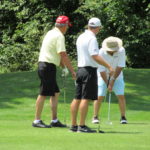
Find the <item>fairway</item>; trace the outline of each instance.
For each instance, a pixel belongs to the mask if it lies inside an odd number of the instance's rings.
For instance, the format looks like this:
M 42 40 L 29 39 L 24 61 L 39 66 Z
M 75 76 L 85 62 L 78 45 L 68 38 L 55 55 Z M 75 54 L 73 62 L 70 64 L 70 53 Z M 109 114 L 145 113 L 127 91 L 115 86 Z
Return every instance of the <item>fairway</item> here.
M 107 124 L 108 100 L 103 102 L 101 112 L 101 122 L 100 126 L 101 130 L 105 131 L 105 134 L 97 133 L 74 133 L 70 132 L 67 128 L 63 129 L 59 128 L 51 128 L 47 129 L 33 128 L 31 125 L 34 118 L 35 107 L 35 103 L 38 92 L 39 82 L 38 77 L 36 71 L 28 72 L 24 72 L 10 73 L 0 74 L 0 145 L 0 150 L 71 150 L 150 150 L 150 78 L 150 69 L 125 69 L 124 71 L 126 86 L 125 90 L 125 94 L 127 102 L 127 118 L 129 123 L 126 125 L 122 125 L 119 123 L 120 117 L 119 109 L 117 100 L 113 93 L 112 97 L 111 110 L 110 116 L 112 123 L 112 125 Z M 74 82 L 71 78 L 71 76 L 67 77 L 66 84 L 66 104 L 64 104 L 63 99 L 63 80 L 60 74 L 60 70 L 58 70 L 58 80 L 61 92 L 61 95 L 59 99 L 58 112 L 58 118 L 63 122 L 66 115 L 66 123 L 70 126 L 70 104 L 74 95 Z M 45 108 L 43 112 L 42 117 L 45 123 L 50 124 L 50 114 L 49 103 L 48 98 L 45 104 Z M 93 106 L 90 102 L 89 110 L 87 118 L 87 125 L 97 130 L 98 125 L 93 125 L 91 121 L 93 110 Z

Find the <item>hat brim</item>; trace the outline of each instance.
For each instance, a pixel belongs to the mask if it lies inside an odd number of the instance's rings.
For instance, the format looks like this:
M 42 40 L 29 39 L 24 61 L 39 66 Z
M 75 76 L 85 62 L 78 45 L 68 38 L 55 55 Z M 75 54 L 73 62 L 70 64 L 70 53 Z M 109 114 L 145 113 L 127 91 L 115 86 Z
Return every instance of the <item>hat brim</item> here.
M 119 47 L 113 48 L 109 48 L 105 47 L 107 48 L 102 48 L 106 51 L 109 51 L 114 52 L 119 50 L 120 48 Z
M 123 42 L 122 44 L 122 40 L 116 37 L 113 37 L 113 38 L 118 44 L 118 46 L 116 47 L 111 48 L 107 47 L 107 43 L 106 45 L 108 38 L 109 40 L 109 37 L 105 39 L 102 43 L 102 48 L 106 51 L 111 51 L 111 52 L 115 51 L 119 51 L 119 50 L 122 46 Z

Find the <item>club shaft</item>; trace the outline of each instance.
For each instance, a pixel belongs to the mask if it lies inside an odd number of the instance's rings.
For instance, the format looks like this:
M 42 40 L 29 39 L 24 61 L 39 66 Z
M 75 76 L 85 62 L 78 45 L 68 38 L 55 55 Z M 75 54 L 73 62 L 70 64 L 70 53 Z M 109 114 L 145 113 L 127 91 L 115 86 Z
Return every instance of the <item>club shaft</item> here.
M 111 92 L 109 93 L 109 97 L 108 110 L 108 121 L 110 121 L 110 110 L 111 98 Z

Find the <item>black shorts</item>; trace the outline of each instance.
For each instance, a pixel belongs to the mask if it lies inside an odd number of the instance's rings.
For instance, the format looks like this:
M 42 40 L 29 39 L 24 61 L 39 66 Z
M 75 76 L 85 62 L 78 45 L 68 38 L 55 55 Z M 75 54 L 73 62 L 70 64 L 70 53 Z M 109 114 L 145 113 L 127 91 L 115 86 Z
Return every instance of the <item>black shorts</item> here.
M 38 74 L 41 81 L 40 88 L 40 95 L 45 96 L 54 96 L 56 95 L 54 94 L 59 92 L 59 88 L 57 84 L 56 77 L 56 66 L 53 64 L 45 62 L 39 62 L 38 67 Z
M 98 92 L 97 77 L 97 68 L 89 67 L 79 67 L 77 72 L 76 87 L 75 99 L 84 99 L 93 100 L 97 100 L 98 96 Z

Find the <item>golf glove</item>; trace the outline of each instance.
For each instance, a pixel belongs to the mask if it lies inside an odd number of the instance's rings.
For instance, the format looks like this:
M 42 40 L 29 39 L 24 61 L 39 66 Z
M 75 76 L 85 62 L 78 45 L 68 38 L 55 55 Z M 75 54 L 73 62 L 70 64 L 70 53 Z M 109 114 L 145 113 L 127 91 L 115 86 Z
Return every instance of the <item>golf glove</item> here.
M 68 76 L 69 72 L 67 68 L 65 66 L 62 70 L 62 77 L 64 77 Z

